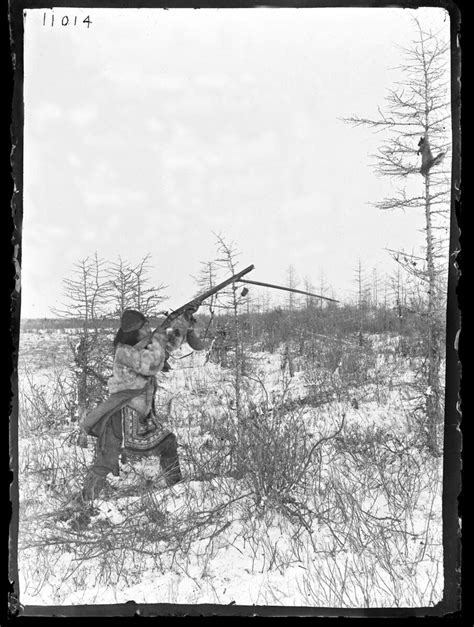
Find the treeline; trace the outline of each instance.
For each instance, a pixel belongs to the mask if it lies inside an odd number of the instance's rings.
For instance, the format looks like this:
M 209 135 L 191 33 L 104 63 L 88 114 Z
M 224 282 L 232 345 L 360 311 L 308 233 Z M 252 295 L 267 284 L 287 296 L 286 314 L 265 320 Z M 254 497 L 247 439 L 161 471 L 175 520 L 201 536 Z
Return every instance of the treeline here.
M 30 319 L 25 319 L 21 320 L 20 327 L 20 331 L 52 330 L 81 329 L 84 327 L 84 320 L 77 318 L 34 318 Z M 94 320 L 89 322 L 89 328 L 118 328 L 118 319 L 106 318 L 101 320 Z
M 86 321 L 81 318 L 66 318 L 31 318 L 21 320 L 20 327 L 20 331 L 55 330 L 75 329 L 80 330 L 87 328 L 92 330 L 99 329 L 118 329 L 120 321 L 119 317 L 110 317 L 96 318 Z M 158 318 L 152 316 L 150 319 L 152 323 L 158 325 Z
M 321 308 L 311 307 L 291 310 L 279 307 L 263 312 L 248 312 L 239 314 L 239 324 L 242 340 L 249 344 L 260 344 L 262 349 L 272 352 L 275 347 L 288 340 L 297 341 L 311 338 L 318 334 L 339 338 L 352 336 L 363 344 L 365 335 L 389 333 L 398 334 L 407 338 L 414 338 L 422 336 L 425 325 L 424 318 L 408 308 L 390 307 L 382 306 L 360 310 L 357 305 L 348 304 L 340 306 L 328 306 Z M 232 333 L 234 316 L 230 313 L 215 315 L 212 320 L 206 315 L 198 316 L 198 324 L 201 329 L 208 329 L 208 337 L 213 338 L 225 337 Z
M 397 333 L 406 337 L 418 336 L 423 332 L 424 322 L 422 317 L 409 309 L 388 306 L 368 307 L 361 310 L 357 305 L 349 304 L 336 306 L 330 305 L 323 307 L 306 307 L 291 310 L 283 307 L 275 307 L 267 311 L 258 311 L 243 312 L 239 314 L 242 337 L 248 344 L 261 344 L 264 350 L 273 350 L 274 346 L 290 339 L 296 340 L 318 334 L 340 337 L 352 335 L 363 340 L 364 334 Z M 82 318 L 38 318 L 21 320 L 21 331 L 84 329 L 119 329 L 119 317 L 105 317 L 91 320 L 87 324 Z M 228 335 L 233 327 L 233 316 L 229 313 L 221 313 L 210 316 L 205 313 L 197 313 L 198 328 L 210 338 Z M 151 320 L 152 326 L 158 326 L 160 319 L 152 315 Z

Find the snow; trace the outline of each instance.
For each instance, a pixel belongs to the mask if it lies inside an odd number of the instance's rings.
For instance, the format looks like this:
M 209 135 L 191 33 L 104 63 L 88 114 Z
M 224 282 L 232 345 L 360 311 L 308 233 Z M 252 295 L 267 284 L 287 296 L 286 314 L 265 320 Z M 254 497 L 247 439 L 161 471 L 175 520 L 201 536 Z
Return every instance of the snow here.
M 23 605 L 83 605 L 127 603 L 216 604 L 343 607 L 402 607 L 435 605 L 443 594 L 441 515 L 442 461 L 423 452 L 413 431 L 413 373 L 407 361 L 398 356 L 396 338 L 371 337 L 375 357 L 366 381 L 346 390 L 322 368 L 297 371 L 292 378 L 282 366 L 282 354 L 252 353 L 253 371 L 241 386 L 244 408 L 265 407 L 267 414 L 259 414 L 262 428 L 284 401 L 305 400 L 320 380 L 331 381 L 331 399 L 289 407 L 284 419 L 300 427 L 310 448 L 322 438 L 329 439 L 316 448 L 304 478 L 287 493 L 257 492 L 254 481 L 262 476 L 210 473 L 226 442 L 226 431 L 236 425 L 232 372 L 207 359 L 206 354 L 175 355 L 170 373 L 159 376 L 158 404 L 179 441 L 184 481 L 170 489 L 165 486 L 156 458 L 132 459 L 121 465 L 120 477 L 108 477 L 108 489 L 95 501 L 86 525 L 75 529 L 71 517 L 60 515 L 69 495 L 74 494 L 94 453 L 91 446 L 86 450 L 75 445 L 74 426 L 66 424 L 39 432 L 38 422 L 25 415 L 20 438 L 20 509 L 19 564 L 20 600 Z M 46 385 L 49 363 L 33 375 Z M 284 421 L 273 435 L 286 438 Z M 266 451 L 250 450 L 248 459 Z M 26 342 L 22 344 L 24 360 L 29 349 Z M 359 400 L 357 410 L 350 402 L 354 396 Z M 283 440 L 275 453 L 285 453 Z

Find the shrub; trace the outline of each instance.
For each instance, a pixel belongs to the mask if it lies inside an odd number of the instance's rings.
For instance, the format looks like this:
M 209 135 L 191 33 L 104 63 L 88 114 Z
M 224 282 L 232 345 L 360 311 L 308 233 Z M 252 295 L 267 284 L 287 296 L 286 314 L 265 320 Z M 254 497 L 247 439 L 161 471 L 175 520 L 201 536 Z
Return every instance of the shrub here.
M 77 404 L 75 387 L 68 374 L 57 370 L 47 374 L 42 381 L 37 381 L 30 369 L 24 368 L 19 381 L 19 437 L 25 437 L 31 435 L 37 436 L 54 428 L 60 427 L 75 420 L 77 415 Z

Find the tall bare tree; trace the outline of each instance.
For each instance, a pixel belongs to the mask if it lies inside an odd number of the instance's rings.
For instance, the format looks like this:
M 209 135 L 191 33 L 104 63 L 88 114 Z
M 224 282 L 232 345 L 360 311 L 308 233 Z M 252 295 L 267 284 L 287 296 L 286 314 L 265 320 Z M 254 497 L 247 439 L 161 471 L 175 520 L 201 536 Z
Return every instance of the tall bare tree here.
M 151 266 L 150 259 L 150 255 L 147 255 L 134 266 L 130 267 L 133 279 L 133 307 L 140 311 L 148 317 L 157 315 L 157 308 L 165 298 L 163 291 L 166 287 L 163 283 L 157 286 L 151 285 L 150 272 Z
M 111 294 L 111 298 L 113 310 L 113 314 L 119 318 L 125 309 L 132 308 L 132 289 L 133 277 L 130 264 L 119 257 L 118 262 L 112 262 L 108 270 Z
M 303 280 L 304 290 L 308 292 L 314 292 L 315 288 L 311 280 L 308 276 L 305 276 Z M 314 308 L 315 304 L 315 299 L 310 296 L 306 296 L 305 299 L 305 305 L 307 309 Z
M 377 309 L 379 302 L 379 282 L 380 284 L 376 266 L 372 270 L 372 285 L 371 302 L 373 307 Z
M 359 258 L 354 272 L 357 289 L 357 300 L 358 330 L 358 335 L 359 345 L 363 345 L 363 339 L 364 317 L 366 313 L 369 296 L 369 289 L 368 287 L 366 273 L 360 258 Z
M 79 332 L 70 345 L 74 363 L 74 374 L 77 393 L 78 420 L 80 425 L 91 406 L 103 399 L 106 392 L 106 383 L 112 364 L 110 329 L 105 328 L 109 319 L 119 317 L 126 308 L 136 308 L 149 317 L 156 313 L 156 308 L 163 298 L 161 294 L 164 286 L 154 287 L 150 285 L 149 272 L 149 256 L 145 256 L 140 262 L 134 265 L 119 258 L 118 263 L 112 263 L 100 258 L 96 252 L 93 257 L 82 259 L 74 265 L 72 276 L 64 280 L 64 306 L 54 312 L 60 317 L 72 318 L 80 323 Z
M 223 290 L 218 296 L 222 308 L 231 314 L 231 321 L 232 327 L 229 339 L 232 345 L 234 352 L 234 368 L 233 368 L 235 379 L 234 383 L 236 398 L 236 407 L 237 417 L 240 418 L 241 412 L 241 392 L 242 374 L 244 366 L 243 338 L 240 315 L 243 301 L 241 286 L 232 283 L 229 287 Z M 216 244 L 219 257 L 216 260 L 216 264 L 231 274 L 236 274 L 237 270 L 237 262 L 240 255 L 234 242 L 229 242 L 220 234 L 218 234 Z
M 109 308 L 113 308 L 112 315 L 120 316 L 126 308 L 136 309 L 149 317 L 156 315 L 159 304 L 165 299 L 163 295 L 164 285 L 152 286 L 150 278 L 150 255 L 146 255 L 137 264 L 133 265 L 119 257 L 118 261 L 110 264 L 108 268 L 109 284 Z
M 77 336 L 69 343 L 74 362 L 73 372 L 77 394 L 78 422 L 81 424 L 91 404 L 102 399 L 105 392 L 106 378 L 103 373 L 110 365 L 107 360 L 108 352 L 105 348 L 105 334 L 101 326 L 101 321 L 107 316 L 110 296 L 109 282 L 107 277 L 106 262 L 96 254 L 91 258 L 85 258 L 74 264 L 72 277 L 64 280 L 64 307 L 54 312 L 61 317 L 72 318 L 80 321 L 81 325 Z
M 322 295 L 326 295 L 330 286 L 326 283 L 326 276 L 323 270 L 320 271 L 319 284 L 319 293 Z M 328 301 L 322 300 L 324 299 L 319 299 L 319 306 L 321 309 L 326 306 L 327 306 Z
M 445 158 L 450 146 L 448 134 L 450 128 L 449 85 L 449 44 L 443 41 L 437 33 L 425 29 L 417 18 L 414 24 L 416 35 L 409 48 L 402 48 L 403 62 L 401 66 L 402 80 L 388 93 L 383 111 L 379 109 L 379 118 L 350 117 L 346 121 L 357 126 L 364 126 L 383 133 L 383 142 L 376 156 L 375 170 L 377 174 L 399 180 L 404 183 L 393 196 L 387 197 L 374 205 L 383 210 L 418 210 L 424 213 L 424 248 L 420 257 L 399 251 L 391 253 L 398 260 L 405 259 L 404 268 L 425 286 L 425 303 L 418 313 L 426 319 L 426 368 L 423 374 L 426 379 L 426 413 L 428 421 L 429 444 L 434 453 L 438 451 L 438 432 L 442 419 L 442 390 L 440 371 L 443 337 L 447 267 L 446 249 L 448 244 L 450 177 L 449 161 Z
M 286 284 L 288 288 L 293 289 L 298 289 L 299 282 L 296 271 L 295 267 L 293 265 L 289 265 L 287 269 L 287 279 Z M 298 304 L 298 297 L 292 292 L 288 292 L 287 301 L 290 314 Z
M 218 282 L 217 277 L 216 261 L 211 261 L 200 262 L 200 269 L 198 275 L 193 277 L 198 287 L 195 296 L 214 288 Z M 207 337 L 210 328 L 214 320 L 217 296 L 215 293 L 206 301 L 204 305 L 210 315 L 204 332 L 203 337 Z M 219 341 L 215 352 L 220 353 L 225 363 L 225 350 L 219 351 Z M 201 308 L 201 313 L 203 313 L 203 305 Z

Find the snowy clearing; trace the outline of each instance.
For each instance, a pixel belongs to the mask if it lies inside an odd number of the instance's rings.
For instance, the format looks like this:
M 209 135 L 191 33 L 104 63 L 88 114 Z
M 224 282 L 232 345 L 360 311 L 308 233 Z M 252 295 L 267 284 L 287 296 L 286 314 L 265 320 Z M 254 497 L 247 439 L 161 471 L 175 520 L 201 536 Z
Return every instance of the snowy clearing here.
M 21 410 L 19 427 L 20 501 L 19 556 L 20 600 L 23 605 L 114 604 L 131 600 L 141 603 L 269 605 L 321 607 L 410 607 L 435 605 L 443 594 L 443 558 L 441 512 L 442 458 L 431 456 L 420 443 L 417 421 L 417 396 L 408 359 L 399 355 L 396 336 L 370 337 L 371 358 L 363 379 L 348 386 L 348 376 L 313 363 L 289 375 L 281 352 L 251 352 L 248 374 L 240 383 L 246 417 L 245 432 L 238 442 L 233 372 L 207 359 L 206 354 L 178 355 L 169 374 L 160 375 L 158 404 L 169 427 L 177 434 L 184 481 L 172 488 L 165 487 L 156 458 L 128 459 L 121 464 L 120 477 L 109 477 L 107 489 L 89 512 L 71 511 L 71 503 L 92 460 L 94 439 L 90 437 L 87 450 L 77 445 L 78 427 L 61 416 L 62 407 L 51 396 L 51 378 L 62 372 L 66 382 L 66 351 L 37 352 L 43 365 L 32 359 L 31 345 L 42 345 L 33 332 L 22 337 L 20 361 Z M 65 346 L 66 334 L 54 335 L 60 345 Z M 45 407 L 57 413 L 45 418 Z

